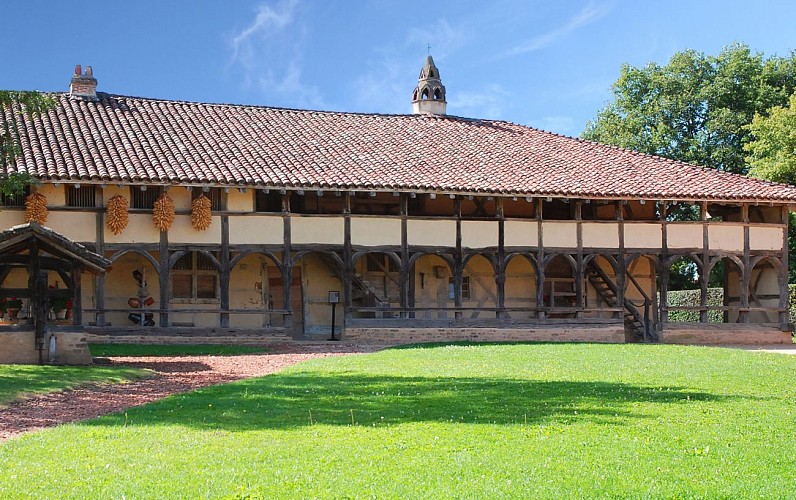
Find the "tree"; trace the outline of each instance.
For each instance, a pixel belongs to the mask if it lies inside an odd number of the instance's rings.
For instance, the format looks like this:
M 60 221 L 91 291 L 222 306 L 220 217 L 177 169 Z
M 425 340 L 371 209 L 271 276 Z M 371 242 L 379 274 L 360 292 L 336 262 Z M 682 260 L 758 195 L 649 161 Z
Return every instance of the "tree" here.
M 748 128 L 754 138 L 746 145 L 745 150 L 750 154 L 748 158 L 750 167 L 749 174 L 753 176 L 777 182 L 796 184 L 796 93 L 790 97 L 789 106 L 777 106 L 770 109 L 766 115 L 756 114 Z
M 785 105 L 796 87 L 796 52 L 786 58 L 774 57 L 766 58 L 760 53 L 753 54 L 746 45 L 736 44 L 725 48 L 717 57 L 689 50 L 675 54 L 666 66 L 651 63 L 641 69 L 626 64 L 621 68 L 620 77 L 613 85 L 614 101 L 608 104 L 587 127 L 581 137 L 651 154 L 737 173 L 747 173 L 744 147 L 751 139 L 752 133 L 748 127 L 756 114 L 765 115 L 771 107 Z
M 9 168 L 14 162 L 15 157 L 19 154 L 18 144 L 14 140 L 17 135 L 13 120 L 4 119 L 0 128 L 0 196 L 3 198 L 24 192 L 26 186 L 33 184 L 37 181 L 32 175 L 25 171 L 13 170 Z M 41 113 L 54 106 L 54 100 L 51 96 L 37 92 L 29 91 L 0 91 L 0 110 L 4 113 L 24 113 L 29 115 Z
M 744 147 L 749 154 L 748 159 L 750 165 L 749 174 L 756 177 L 778 182 L 796 184 L 796 93 L 790 97 L 788 106 L 777 106 L 769 110 L 767 115 L 757 113 L 748 128 L 754 138 Z M 789 250 L 791 255 L 796 255 L 796 216 L 791 213 L 789 229 Z M 796 283 L 796 268 L 789 268 L 789 282 Z

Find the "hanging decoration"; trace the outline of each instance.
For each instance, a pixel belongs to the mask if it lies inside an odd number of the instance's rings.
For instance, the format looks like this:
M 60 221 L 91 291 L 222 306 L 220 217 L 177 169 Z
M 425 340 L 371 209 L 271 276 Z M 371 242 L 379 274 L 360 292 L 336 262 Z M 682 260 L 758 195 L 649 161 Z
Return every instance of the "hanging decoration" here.
M 35 192 L 26 197 L 25 202 L 25 222 L 29 222 L 33 221 L 43 225 L 46 221 L 48 216 L 47 201 L 46 197 L 43 194 Z
M 194 228 L 199 231 L 206 231 L 210 226 L 212 221 L 211 208 L 211 200 L 203 194 L 200 195 L 192 201 L 191 221 Z
M 154 203 L 153 212 L 153 224 L 162 232 L 168 231 L 172 224 L 175 218 L 175 205 L 172 199 L 164 191 Z
M 128 224 L 128 214 L 129 202 L 123 195 L 115 195 L 108 200 L 106 212 L 106 222 L 107 226 L 113 234 L 118 235 L 122 233 Z

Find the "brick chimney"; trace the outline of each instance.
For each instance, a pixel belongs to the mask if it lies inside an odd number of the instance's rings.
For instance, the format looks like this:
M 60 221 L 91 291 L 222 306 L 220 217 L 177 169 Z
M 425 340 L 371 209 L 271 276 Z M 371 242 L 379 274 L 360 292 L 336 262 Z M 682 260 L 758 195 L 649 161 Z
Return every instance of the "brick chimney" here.
M 97 99 L 96 91 L 97 81 L 93 76 L 93 71 L 91 66 L 86 66 L 84 74 L 82 71 L 81 65 L 76 65 L 73 78 L 71 79 L 70 88 L 70 95 L 90 99 Z

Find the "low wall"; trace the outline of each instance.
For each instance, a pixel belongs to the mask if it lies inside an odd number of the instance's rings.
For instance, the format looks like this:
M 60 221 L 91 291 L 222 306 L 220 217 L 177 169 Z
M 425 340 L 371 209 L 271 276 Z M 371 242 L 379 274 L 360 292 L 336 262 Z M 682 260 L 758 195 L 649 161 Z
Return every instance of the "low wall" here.
M 671 344 L 690 344 L 705 345 L 728 344 L 748 344 L 755 345 L 778 344 L 791 344 L 793 339 L 790 331 L 781 331 L 778 327 L 758 324 L 717 324 L 703 323 L 697 324 L 675 323 L 668 323 L 660 333 L 660 343 Z
M 542 327 L 520 328 L 483 328 L 469 327 L 457 328 L 445 327 L 435 328 L 391 327 L 350 327 L 345 329 L 342 340 L 355 342 L 368 343 L 402 344 L 432 342 L 471 341 L 537 341 L 625 343 L 625 331 L 623 325 L 619 325 Z
M 293 339 L 285 328 L 242 329 L 202 328 L 174 327 L 168 328 L 119 328 L 87 327 L 87 339 L 89 343 L 108 344 L 156 344 L 160 345 L 173 344 L 185 345 L 196 344 L 231 345 L 261 345 L 265 343 L 289 341 Z
M 48 335 L 45 342 L 45 349 L 43 353 L 44 362 L 50 364 L 81 365 L 92 364 L 92 359 L 89 349 L 85 332 L 77 331 L 53 332 Z M 39 352 L 35 347 L 35 332 L 31 330 L 25 331 L 0 331 L 0 364 L 39 364 Z

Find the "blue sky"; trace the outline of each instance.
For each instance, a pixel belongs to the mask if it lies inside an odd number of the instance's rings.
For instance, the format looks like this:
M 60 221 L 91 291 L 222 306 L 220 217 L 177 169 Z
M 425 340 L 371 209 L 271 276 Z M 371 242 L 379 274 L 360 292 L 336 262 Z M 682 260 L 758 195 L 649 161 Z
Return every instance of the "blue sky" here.
M 57 1 L 15 0 L 2 5 L 0 89 L 66 90 L 75 64 L 92 65 L 102 92 L 167 99 L 380 113 L 408 113 L 413 89 L 429 44 L 448 93 L 448 114 L 507 120 L 568 135 L 578 135 L 610 98 L 610 85 L 617 78 L 621 64 L 665 63 L 674 53 L 689 48 L 712 54 L 738 40 L 767 55 L 788 55 L 796 46 L 792 21 L 796 16 L 796 1 L 677 1 L 611 0 L 602 1 L 334 0 L 216 0 Z

